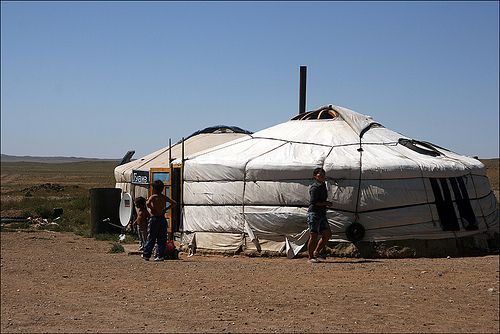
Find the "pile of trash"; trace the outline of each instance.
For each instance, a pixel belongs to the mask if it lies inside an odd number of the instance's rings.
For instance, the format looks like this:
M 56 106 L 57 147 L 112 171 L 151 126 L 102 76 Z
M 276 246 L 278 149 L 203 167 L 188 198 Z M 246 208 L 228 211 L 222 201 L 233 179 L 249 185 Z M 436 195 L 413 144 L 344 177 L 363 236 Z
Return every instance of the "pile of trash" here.
M 27 220 L 31 225 L 32 227 L 37 228 L 45 227 L 50 226 L 59 226 L 59 224 L 53 221 L 49 222 L 47 219 L 39 217 L 28 217 Z

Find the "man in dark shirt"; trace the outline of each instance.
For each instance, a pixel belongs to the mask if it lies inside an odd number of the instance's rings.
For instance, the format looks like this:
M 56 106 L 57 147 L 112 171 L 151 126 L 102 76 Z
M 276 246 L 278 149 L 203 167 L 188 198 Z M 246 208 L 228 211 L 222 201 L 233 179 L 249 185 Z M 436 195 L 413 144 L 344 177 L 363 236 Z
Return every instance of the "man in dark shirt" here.
M 318 258 L 327 242 L 331 236 L 331 232 L 326 215 L 327 208 L 333 204 L 329 201 L 327 201 L 327 196 L 328 194 L 325 182 L 326 176 L 325 170 L 321 168 L 315 168 L 313 174 L 314 182 L 309 186 L 310 202 L 308 210 L 307 220 L 310 232 L 310 237 L 308 243 L 308 248 L 309 262 L 314 263 L 321 262 Z M 318 235 L 321 234 L 321 238 L 318 243 Z

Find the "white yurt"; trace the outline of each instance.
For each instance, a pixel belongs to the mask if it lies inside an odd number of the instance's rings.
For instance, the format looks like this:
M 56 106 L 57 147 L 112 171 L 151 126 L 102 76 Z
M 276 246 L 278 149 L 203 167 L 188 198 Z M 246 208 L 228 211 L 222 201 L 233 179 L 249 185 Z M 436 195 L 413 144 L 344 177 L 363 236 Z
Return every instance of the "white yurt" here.
M 148 173 L 153 168 L 169 167 L 171 161 L 178 159 L 182 159 L 182 154 L 188 156 L 239 138 L 249 138 L 251 132 L 234 126 L 216 125 L 195 132 L 189 136 L 173 145 L 162 148 L 141 158 L 116 167 L 114 173 L 116 183 L 115 187 L 122 189 L 122 192 L 130 193 L 133 199 L 139 196 L 148 197 L 148 192 L 149 184 L 142 184 L 133 180 L 134 172 L 143 172 Z
M 219 251 L 255 250 L 285 253 L 290 257 L 296 256 L 309 238 L 306 217 L 309 200 L 308 187 L 311 183 L 313 168 L 322 167 L 326 170 L 328 198 L 334 204 L 327 214 L 332 233 L 332 242 L 370 243 L 397 241 L 408 241 L 450 240 L 455 245 L 458 239 L 477 236 L 498 236 L 499 226 L 498 204 L 489 184 L 484 165 L 479 160 L 458 154 L 433 144 L 412 139 L 387 128 L 370 117 L 339 106 L 330 105 L 311 112 L 300 114 L 291 120 L 240 138 L 198 154 L 190 154 L 184 162 L 182 228 L 187 242 L 195 249 Z

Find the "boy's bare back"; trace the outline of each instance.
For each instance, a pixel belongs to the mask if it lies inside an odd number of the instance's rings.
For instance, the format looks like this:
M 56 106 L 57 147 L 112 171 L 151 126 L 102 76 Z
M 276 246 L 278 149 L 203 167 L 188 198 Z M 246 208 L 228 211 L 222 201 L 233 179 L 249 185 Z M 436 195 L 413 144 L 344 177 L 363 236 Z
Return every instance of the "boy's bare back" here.
M 147 221 L 150 216 L 150 215 L 146 208 L 144 207 L 142 208 L 138 208 L 137 213 L 137 217 L 135 221 L 134 220 L 134 224 L 139 226 L 142 227 L 146 226 L 147 228 Z
M 165 213 L 166 205 L 168 199 L 165 195 L 160 193 L 161 194 L 154 194 L 149 197 L 147 201 L 147 206 L 150 210 L 152 216 L 161 216 Z

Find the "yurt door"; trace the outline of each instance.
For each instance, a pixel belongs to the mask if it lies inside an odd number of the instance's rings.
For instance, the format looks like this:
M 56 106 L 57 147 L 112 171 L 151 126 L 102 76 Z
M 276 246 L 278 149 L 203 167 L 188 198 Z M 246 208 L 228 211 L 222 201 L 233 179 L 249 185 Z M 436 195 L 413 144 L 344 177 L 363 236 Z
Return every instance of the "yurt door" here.
M 172 199 L 176 201 L 177 205 L 173 206 L 171 211 L 172 233 L 179 232 L 180 230 L 181 215 L 182 201 L 182 190 L 181 165 L 172 165 L 171 172 L 171 191 Z

